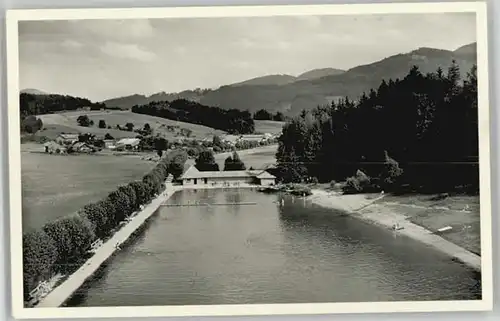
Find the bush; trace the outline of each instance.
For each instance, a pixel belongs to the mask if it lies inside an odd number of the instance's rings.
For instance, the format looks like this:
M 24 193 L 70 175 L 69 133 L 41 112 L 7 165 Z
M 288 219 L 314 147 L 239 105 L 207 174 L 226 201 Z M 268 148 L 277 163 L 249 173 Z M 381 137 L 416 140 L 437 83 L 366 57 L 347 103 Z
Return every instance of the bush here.
M 399 163 L 388 155 L 387 151 L 385 151 L 385 160 L 384 169 L 382 173 L 381 178 L 384 188 L 388 190 L 393 190 L 398 188 L 400 184 L 400 180 L 402 176 L 404 171 L 399 167 Z
M 43 125 L 43 124 L 42 120 L 32 115 L 31 115 L 21 120 L 21 132 L 25 132 L 28 133 L 33 134 L 42 129 Z
M 135 205 L 137 209 L 139 206 L 145 204 L 150 201 L 150 198 L 148 194 L 147 189 L 144 182 L 139 181 L 135 181 L 128 184 L 134 190 L 136 197 L 136 201 Z
M 359 181 L 356 177 L 349 177 L 348 179 L 347 177 L 346 183 L 342 189 L 343 193 L 346 194 L 352 194 L 361 193 L 362 191 L 361 185 Z
M 125 125 L 127 131 L 133 131 L 134 125 L 133 123 L 129 122 Z
M 29 292 L 35 288 L 39 281 L 49 278 L 54 274 L 54 264 L 58 258 L 57 248 L 54 240 L 43 231 L 41 230 L 36 230 L 23 235 L 23 286 L 25 299 L 29 297 Z
M 114 222 L 114 226 L 116 226 L 126 218 L 130 214 L 129 210 L 130 206 L 130 202 L 127 195 L 118 190 L 112 192 L 108 195 L 107 200 L 112 206 L 112 208 L 110 212 L 111 216 L 112 222 Z
M 84 127 L 88 127 L 92 125 L 93 123 L 87 115 L 82 115 L 78 117 L 77 120 L 78 125 Z
M 63 272 L 67 264 L 76 261 L 84 255 L 90 247 L 95 238 L 93 231 L 92 224 L 85 218 L 79 215 L 71 215 L 48 223 L 43 227 L 43 231 L 51 238 L 55 241 L 58 255 L 57 260 L 57 270 Z
M 182 151 L 183 152 L 172 152 L 172 153 L 168 158 L 168 172 L 172 174 L 175 179 L 179 178 L 183 173 L 184 169 L 185 162 L 187 161 L 188 155 L 187 153 Z
M 108 208 L 107 204 L 103 201 L 98 202 L 89 204 L 85 206 L 79 211 L 79 215 L 86 218 L 92 225 L 93 233 L 99 238 L 104 238 L 109 235 L 110 230 L 113 227 L 109 219 L 108 215 Z
M 356 174 L 356 178 L 359 182 L 362 185 L 366 185 L 370 183 L 370 177 L 360 170 L 357 170 Z
M 374 191 L 376 189 L 376 185 L 372 185 L 372 181 L 369 176 L 360 170 L 357 170 L 356 175 L 352 177 L 347 178 L 346 183 L 342 188 L 343 194 L 348 194 L 365 193 Z
M 195 161 L 195 165 L 198 170 L 201 171 L 219 171 L 219 167 L 214 158 L 213 152 L 208 150 L 205 150 L 200 153 Z
M 106 133 L 104 137 L 105 140 L 112 140 L 115 138 L 113 136 L 108 133 Z

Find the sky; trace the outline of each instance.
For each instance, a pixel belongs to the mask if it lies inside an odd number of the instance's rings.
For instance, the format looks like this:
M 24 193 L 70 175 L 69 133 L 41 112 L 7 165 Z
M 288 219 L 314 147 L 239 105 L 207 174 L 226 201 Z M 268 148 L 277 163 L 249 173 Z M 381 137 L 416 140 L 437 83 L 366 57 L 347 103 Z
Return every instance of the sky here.
M 138 93 L 148 95 L 161 91 L 172 92 L 198 88 L 213 88 L 269 74 L 286 74 L 297 75 L 312 69 L 329 67 L 343 69 L 374 62 L 395 54 L 409 52 L 420 47 L 427 47 L 451 50 L 476 41 L 475 15 L 470 13 L 447 13 L 443 14 L 414 14 L 335 16 L 256 17 L 246 18 L 195 18 L 173 19 L 37 21 L 23 21 L 19 23 L 19 56 L 20 88 L 34 88 L 47 92 L 74 95 L 96 101 Z

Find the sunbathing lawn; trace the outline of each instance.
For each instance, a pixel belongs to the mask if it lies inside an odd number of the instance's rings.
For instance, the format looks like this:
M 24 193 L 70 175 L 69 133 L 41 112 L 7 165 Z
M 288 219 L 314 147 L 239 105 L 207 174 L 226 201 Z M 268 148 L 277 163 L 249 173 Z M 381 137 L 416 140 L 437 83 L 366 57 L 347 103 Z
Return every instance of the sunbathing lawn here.
M 444 238 L 476 254 L 480 255 L 481 248 L 480 239 L 480 217 L 479 196 L 471 196 L 465 195 L 451 196 L 441 200 L 432 200 L 437 195 L 426 195 L 394 196 L 388 195 L 378 202 L 382 203 L 393 210 L 406 215 L 410 221 L 427 229 L 433 232 L 445 226 L 451 226 L 453 230 L 439 234 Z M 469 210 L 464 211 L 467 205 Z
M 23 231 L 34 229 L 42 227 L 45 223 L 76 211 L 88 203 L 102 199 L 118 186 L 140 178 L 154 166 L 153 162 L 144 161 L 137 157 L 115 156 L 81 155 L 61 156 L 27 151 L 23 148 L 21 156 L 22 193 L 23 207 L 22 205 Z

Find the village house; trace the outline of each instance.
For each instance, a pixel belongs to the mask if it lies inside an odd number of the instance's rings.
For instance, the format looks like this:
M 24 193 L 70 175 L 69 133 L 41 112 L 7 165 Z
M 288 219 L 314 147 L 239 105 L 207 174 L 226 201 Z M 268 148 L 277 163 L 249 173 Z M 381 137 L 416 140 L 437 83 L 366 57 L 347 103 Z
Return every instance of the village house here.
M 268 138 L 264 135 L 252 135 L 248 134 L 250 135 L 242 135 L 240 139 L 240 140 L 244 141 L 248 141 L 261 142 L 266 141 Z
M 199 171 L 193 164 L 181 177 L 182 184 L 186 186 L 199 185 L 232 185 L 234 186 L 240 184 L 253 184 L 266 186 L 275 185 L 276 177 L 264 170 L 251 170 L 229 171 Z
M 71 147 L 74 152 L 83 153 L 90 153 L 95 151 L 95 148 L 86 143 L 82 142 L 76 142 L 78 143 L 74 143 Z
M 221 141 L 228 144 L 232 146 L 235 146 L 238 141 L 239 141 L 240 137 L 241 136 L 235 135 L 231 135 L 229 134 L 222 137 L 221 136 Z
M 79 134 L 67 134 L 61 133 L 56 137 L 55 142 L 60 145 L 71 145 L 79 141 Z
M 116 144 L 116 149 L 119 150 L 137 150 L 140 142 L 140 139 L 136 138 L 126 138 L 119 140 Z
M 104 147 L 108 149 L 114 149 L 115 147 L 115 140 L 109 139 L 105 139 L 104 141 L 103 139 L 104 145 Z
M 56 153 L 54 154 L 66 153 L 66 147 L 63 146 L 53 141 L 49 141 L 44 144 L 44 151 L 51 154 Z

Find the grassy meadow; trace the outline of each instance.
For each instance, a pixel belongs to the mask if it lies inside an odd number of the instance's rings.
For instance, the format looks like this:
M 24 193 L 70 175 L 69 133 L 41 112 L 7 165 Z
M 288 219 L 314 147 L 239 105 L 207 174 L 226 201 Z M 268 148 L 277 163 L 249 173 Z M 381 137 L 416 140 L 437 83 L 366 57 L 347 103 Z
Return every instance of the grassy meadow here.
M 255 132 L 260 133 L 266 133 L 277 134 L 281 133 L 283 126 L 285 122 L 266 120 L 254 120 L 255 126 Z
M 120 130 L 116 129 L 116 125 L 124 126 L 126 123 L 130 122 L 134 124 L 134 128 L 143 128 L 147 122 L 155 132 L 160 133 L 167 139 L 172 139 L 179 134 L 181 128 L 188 129 L 192 131 L 191 137 L 198 138 L 202 138 L 216 134 L 220 135 L 225 132 L 201 125 L 199 125 L 181 122 L 152 116 L 133 113 L 129 111 L 125 111 L 106 110 L 104 111 L 75 111 L 53 114 L 39 115 L 44 125 L 44 129 L 37 134 L 54 139 L 60 132 L 73 133 L 78 133 L 89 132 L 97 135 L 104 136 L 107 132 L 115 138 L 120 138 L 135 137 L 137 133 Z M 90 127 L 83 127 L 78 125 L 77 118 L 82 115 L 87 115 L 95 124 Z M 98 124 L 100 120 L 104 120 L 107 126 L 111 126 L 111 128 L 99 128 Z M 169 130 L 166 126 L 179 126 L 173 131 Z
M 115 189 L 118 185 L 128 183 L 133 180 L 139 179 L 154 166 L 154 163 L 141 160 L 139 157 L 119 156 L 83 155 L 73 156 L 49 155 L 38 152 L 30 152 L 23 148 L 21 159 L 23 222 L 23 230 L 25 231 L 41 227 L 47 222 L 58 218 L 76 211 L 88 203 L 99 200 Z

